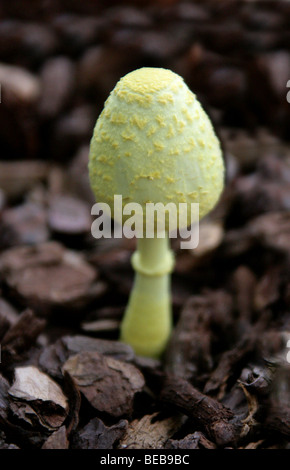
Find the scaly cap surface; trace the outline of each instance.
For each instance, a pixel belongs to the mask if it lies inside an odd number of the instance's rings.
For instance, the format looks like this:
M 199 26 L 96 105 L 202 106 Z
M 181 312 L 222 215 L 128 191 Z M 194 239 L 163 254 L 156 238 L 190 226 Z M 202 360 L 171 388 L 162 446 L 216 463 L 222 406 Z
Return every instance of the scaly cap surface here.
M 113 214 L 113 197 L 119 194 L 123 196 L 123 205 L 129 202 L 138 202 L 144 209 L 147 202 L 160 203 L 199 203 L 200 218 L 207 214 L 216 203 L 223 188 L 224 168 L 221 149 L 211 123 L 196 97 L 188 88 L 181 77 L 170 70 L 159 68 L 140 68 L 121 78 L 105 103 L 104 108 L 97 121 L 91 142 L 89 161 L 89 171 L 91 183 L 97 202 L 104 202 L 110 205 L 113 216 L 119 218 L 117 214 Z

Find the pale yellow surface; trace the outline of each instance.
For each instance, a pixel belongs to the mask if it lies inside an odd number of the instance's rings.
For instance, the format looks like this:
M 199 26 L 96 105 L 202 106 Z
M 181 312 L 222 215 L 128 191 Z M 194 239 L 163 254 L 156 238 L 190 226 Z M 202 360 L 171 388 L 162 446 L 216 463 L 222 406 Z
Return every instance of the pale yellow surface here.
M 121 325 L 121 334 L 120 339 L 126 343 L 131 345 L 137 355 L 158 358 L 163 352 L 169 339 L 171 333 L 172 325 L 171 298 L 169 289 L 170 279 L 169 275 L 164 275 L 156 277 L 145 276 L 137 272 L 135 279 L 135 283 L 130 296 L 129 302 Z
M 96 124 L 91 142 L 89 169 L 91 183 L 97 202 L 105 202 L 109 204 L 113 214 L 113 195 L 120 194 L 123 198 L 123 203 L 136 202 L 145 207 L 146 202 L 160 203 L 200 202 L 200 218 L 208 213 L 216 203 L 223 188 L 224 170 L 222 155 L 219 143 L 209 119 L 195 96 L 186 85 L 181 77 L 169 70 L 158 68 L 141 68 L 128 74 L 120 80 L 108 98 Z
M 171 251 L 168 236 L 164 238 L 147 239 L 145 238 L 138 240 L 138 248 L 132 258 L 132 263 L 136 273 L 134 284 L 130 296 L 129 302 L 124 315 L 121 325 L 121 335 L 120 339 L 132 346 L 136 354 L 151 357 L 159 357 L 163 352 L 166 347 L 171 333 L 172 325 L 171 294 L 170 296 L 170 274 L 174 265 L 174 257 Z
M 200 217 L 206 215 L 216 203 L 223 188 L 224 170 L 222 155 L 219 143 L 209 120 L 195 96 L 188 88 L 181 77 L 169 70 L 157 68 L 142 68 L 128 74 L 119 81 L 107 100 L 104 108 L 97 121 L 91 142 L 89 166 L 90 180 L 97 202 L 109 203 L 113 215 L 120 220 L 117 214 L 113 213 L 113 195 L 123 195 L 123 206 L 129 202 L 136 202 L 142 205 L 144 217 L 146 202 L 169 204 L 190 203 L 200 203 Z M 133 258 L 133 267 L 137 271 L 135 281 L 121 327 L 121 339 L 132 346 L 137 354 L 153 357 L 158 357 L 163 353 L 171 333 L 172 319 L 169 283 L 173 264 L 173 259 L 167 238 L 159 239 L 138 239 L 138 249 Z M 186 226 L 192 221 L 187 216 Z

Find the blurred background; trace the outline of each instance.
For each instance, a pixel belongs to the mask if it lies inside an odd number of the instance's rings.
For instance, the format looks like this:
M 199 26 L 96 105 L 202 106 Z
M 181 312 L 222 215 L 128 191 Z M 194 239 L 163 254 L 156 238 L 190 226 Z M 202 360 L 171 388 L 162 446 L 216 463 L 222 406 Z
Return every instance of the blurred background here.
M 111 1 L 73 0 L 69 1 L 51 0 L 2 0 L 0 7 L 0 72 L 1 94 L 0 123 L 1 160 L 32 160 L 50 161 L 66 166 L 89 141 L 95 121 L 103 106 L 104 101 L 120 77 L 133 69 L 143 66 L 152 66 L 169 68 L 183 76 L 187 84 L 197 95 L 211 116 L 219 131 L 226 140 L 241 140 L 244 145 L 253 137 L 272 143 L 276 139 L 289 140 L 290 106 L 286 99 L 290 77 L 290 6 L 288 1 L 234 1 L 230 0 L 210 1 L 154 0 Z
M 222 143 L 227 169 L 227 183 L 221 202 L 210 217 L 210 224 L 202 223 L 199 248 L 192 253 L 180 253 L 179 271 L 196 278 L 197 287 L 211 282 L 222 285 L 239 263 L 248 264 L 259 276 L 275 262 L 267 252 L 260 252 L 256 242 L 265 239 L 276 250 L 282 250 L 283 268 L 289 254 L 290 167 L 289 163 L 290 109 L 290 3 L 286 1 L 221 1 L 134 0 L 130 1 L 54 0 L 2 0 L 0 7 L 0 76 L 1 94 L 0 117 L 0 246 L 2 250 L 24 244 L 36 244 L 55 239 L 78 251 L 110 247 L 120 241 L 94 241 L 90 233 L 90 208 L 94 200 L 89 185 L 87 168 L 89 144 L 96 120 L 108 95 L 121 76 L 139 67 L 148 66 L 169 68 L 181 75 L 197 96 L 210 116 Z M 209 253 L 224 261 L 219 281 L 204 259 Z M 130 251 L 133 242 L 121 241 Z M 117 283 L 119 290 L 125 281 L 123 276 Z M 263 214 L 270 215 L 265 220 L 255 219 Z M 131 287 L 131 278 L 125 289 L 126 294 Z M 110 265 L 113 277 L 116 265 Z M 206 278 L 200 275 L 202 269 Z

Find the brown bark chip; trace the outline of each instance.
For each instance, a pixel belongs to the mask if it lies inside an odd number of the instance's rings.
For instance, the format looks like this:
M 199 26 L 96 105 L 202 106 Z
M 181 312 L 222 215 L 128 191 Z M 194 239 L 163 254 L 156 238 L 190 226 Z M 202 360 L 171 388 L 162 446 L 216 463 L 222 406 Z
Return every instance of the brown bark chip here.
M 8 391 L 11 401 L 10 406 L 13 412 L 18 418 L 23 420 L 32 425 L 37 424 L 51 430 L 59 428 L 63 423 L 67 415 L 68 409 L 67 399 L 58 385 L 48 376 L 33 366 L 20 367 L 15 369 L 15 379 L 13 384 Z
M 63 370 L 71 375 L 82 393 L 93 407 L 100 411 L 116 418 L 131 414 L 133 410 L 133 402 L 135 394 L 141 391 L 145 383 L 143 376 L 136 367 L 130 364 L 116 360 L 108 356 L 104 356 L 96 352 L 82 352 L 69 358 L 63 366 Z
M 25 303 L 36 308 L 39 313 L 45 313 L 50 312 L 53 307 L 74 308 L 86 305 L 96 294 L 101 295 L 104 289 L 97 289 L 98 283 L 95 282 L 97 277 L 97 271 L 83 259 L 83 257 L 77 253 L 66 249 L 60 244 L 55 242 L 50 242 L 31 247 L 21 246 L 9 249 L 1 256 L 0 263 L 0 270 L 5 282 L 11 290 L 14 293 Z

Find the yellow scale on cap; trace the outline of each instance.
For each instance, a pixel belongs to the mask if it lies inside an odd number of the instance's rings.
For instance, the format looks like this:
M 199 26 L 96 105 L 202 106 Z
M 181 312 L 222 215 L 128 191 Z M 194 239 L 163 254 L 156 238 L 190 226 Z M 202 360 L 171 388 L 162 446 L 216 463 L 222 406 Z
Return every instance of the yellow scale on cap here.
M 98 202 L 105 202 L 109 204 L 113 213 L 112 195 L 119 194 L 125 199 L 124 204 L 129 200 L 140 204 L 145 208 L 146 201 L 167 204 L 169 200 L 177 204 L 181 202 L 191 203 L 196 202 L 200 203 L 200 217 L 206 215 L 215 205 L 223 188 L 224 169 L 220 145 L 209 119 L 196 98 L 178 74 L 166 69 L 145 67 L 134 71 L 121 78 L 106 101 L 105 106 L 97 121 L 91 143 L 89 165 L 91 185 Z

